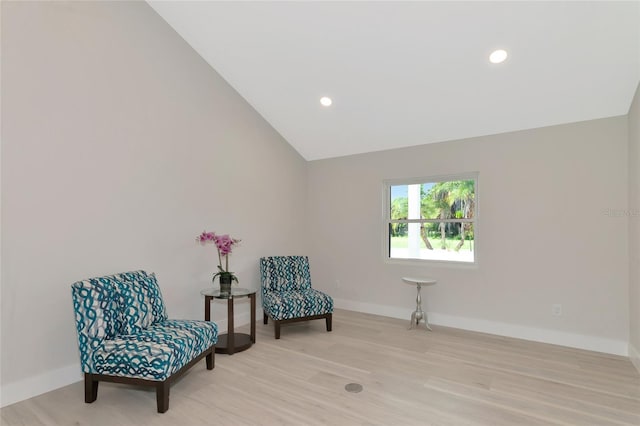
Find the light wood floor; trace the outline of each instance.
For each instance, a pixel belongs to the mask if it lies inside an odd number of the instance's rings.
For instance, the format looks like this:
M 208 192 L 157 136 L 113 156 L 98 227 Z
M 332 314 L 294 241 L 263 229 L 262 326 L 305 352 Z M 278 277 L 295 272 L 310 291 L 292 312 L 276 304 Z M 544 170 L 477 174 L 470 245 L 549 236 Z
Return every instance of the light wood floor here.
M 5 408 L 1 410 L 2 424 L 11 425 L 302 425 L 521 425 L 544 424 L 598 425 L 621 424 L 640 425 L 640 376 L 627 358 L 435 326 L 431 334 L 422 330 L 407 330 L 408 321 L 338 310 L 334 315 L 333 333 L 324 332 L 324 320 L 283 326 L 281 340 L 274 340 L 272 323 L 266 326 L 260 320 L 257 326 L 257 344 L 248 350 L 231 356 L 218 354 L 214 371 L 206 371 L 204 359 L 171 387 L 169 411 L 163 415 L 156 412 L 155 394 L 152 390 L 101 382 L 97 402 L 90 404 L 83 403 L 83 386 L 80 382 Z M 353 382 L 363 384 L 364 390 L 359 393 L 347 393 L 343 386 Z

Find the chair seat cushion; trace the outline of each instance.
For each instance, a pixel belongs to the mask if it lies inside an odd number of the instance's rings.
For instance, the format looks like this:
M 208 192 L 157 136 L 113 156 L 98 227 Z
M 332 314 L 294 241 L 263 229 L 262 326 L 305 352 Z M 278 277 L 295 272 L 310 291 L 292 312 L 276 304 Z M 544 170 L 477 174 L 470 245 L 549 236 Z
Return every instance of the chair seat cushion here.
M 112 339 L 104 340 L 100 346 L 93 352 L 93 373 L 117 376 L 138 378 L 161 381 L 166 379 L 181 368 L 217 342 L 217 325 L 212 322 L 189 320 L 165 320 L 135 334 L 122 335 Z
M 266 314 L 274 320 L 281 320 L 318 315 L 322 315 L 333 312 L 333 299 L 328 295 L 320 291 L 312 289 L 308 289 L 301 291 L 267 292 L 263 296 L 263 307 Z

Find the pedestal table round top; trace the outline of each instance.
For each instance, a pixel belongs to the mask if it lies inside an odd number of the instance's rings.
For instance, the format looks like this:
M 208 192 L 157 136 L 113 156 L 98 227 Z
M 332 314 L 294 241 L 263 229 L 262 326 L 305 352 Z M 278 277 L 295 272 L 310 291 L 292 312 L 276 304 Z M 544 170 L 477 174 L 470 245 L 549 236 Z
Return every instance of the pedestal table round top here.
M 403 277 L 402 279 L 405 283 L 417 285 L 419 284 L 422 285 L 431 285 L 436 284 L 437 280 L 430 278 L 421 278 Z

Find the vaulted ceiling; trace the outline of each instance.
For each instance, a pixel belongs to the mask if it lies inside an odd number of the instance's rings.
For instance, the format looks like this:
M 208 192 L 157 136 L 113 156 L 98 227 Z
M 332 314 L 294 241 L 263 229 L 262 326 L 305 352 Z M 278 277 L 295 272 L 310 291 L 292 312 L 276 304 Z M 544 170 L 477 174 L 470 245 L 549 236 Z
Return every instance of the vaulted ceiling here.
M 327 158 L 627 114 L 640 77 L 640 2 L 241 2 L 149 1 L 150 5 L 307 160 Z M 487 59 L 496 48 L 508 51 L 507 61 L 495 65 Z M 320 105 L 322 95 L 333 99 L 331 107 Z

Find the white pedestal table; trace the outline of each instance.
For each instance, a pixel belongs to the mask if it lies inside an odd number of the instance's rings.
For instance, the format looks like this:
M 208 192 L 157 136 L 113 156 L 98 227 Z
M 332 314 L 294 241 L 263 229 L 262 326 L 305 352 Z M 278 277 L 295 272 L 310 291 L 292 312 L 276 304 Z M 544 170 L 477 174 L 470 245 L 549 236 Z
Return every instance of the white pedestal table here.
M 434 285 L 437 281 L 433 279 L 429 278 L 421 278 L 403 277 L 402 279 L 405 283 L 409 284 L 416 285 L 417 289 L 416 306 L 416 310 L 411 314 L 410 325 L 409 329 L 415 327 L 417 328 L 420 322 L 424 321 L 427 330 L 432 331 L 428 322 L 427 313 L 422 310 L 422 306 L 421 287 L 427 285 Z

